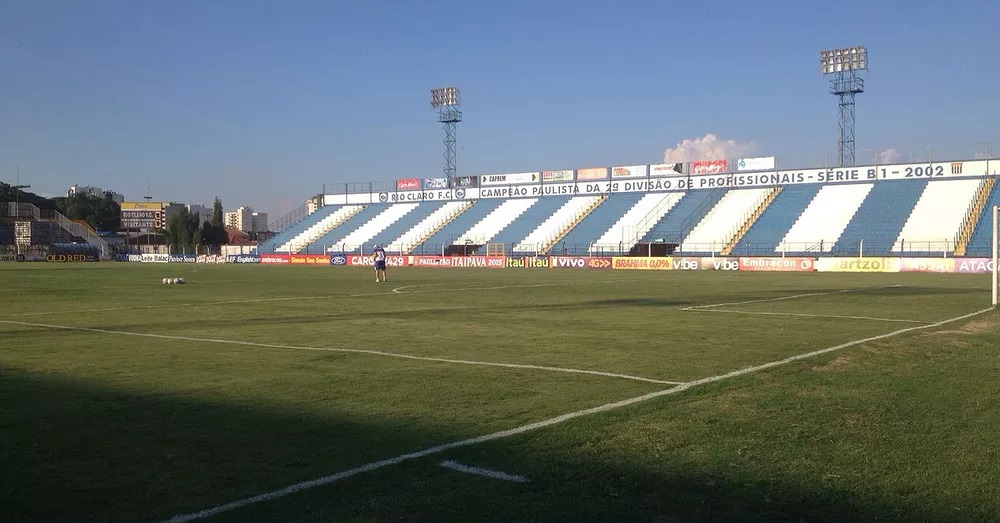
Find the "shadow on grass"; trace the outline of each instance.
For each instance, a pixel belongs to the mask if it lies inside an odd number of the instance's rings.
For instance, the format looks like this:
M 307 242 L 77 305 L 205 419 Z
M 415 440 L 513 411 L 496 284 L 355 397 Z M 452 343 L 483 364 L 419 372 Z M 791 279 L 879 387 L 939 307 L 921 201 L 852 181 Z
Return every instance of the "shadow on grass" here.
M 462 428 L 380 419 L 377 412 L 359 419 L 332 419 L 304 413 L 217 403 L 198 398 L 195 391 L 167 395 L 117 389 L 11 369 L 0 369 L 0 429 L 3 435 L 0 504 L 4 521 L 157 521 L 359 466 L 369 462 L 464 438 Z M 956 507 L 925 504 L 904 504 L 859 498 L 855 492 L 867 490 L 863 484 L 852 491 L 824 483 L 822 478 L 761 478 L 737 467 L 721 467 L 708 463 L 685 467 L 662 459 L 627 463 L 606 462 L 585 451 L 532 452 L 521 439 L 519 447 L 503 451 L 513 460 L 545 472 L 528 484 L 512 484 L 441 470 L 436 463 L 456 456 L 453 451 L 364 474 L 350 480 L 242 509 L 208 521 L 675 521 L 800 521 L 947 520 Z M 489 450 L 478 447 L 457 452 L 475 455 Z

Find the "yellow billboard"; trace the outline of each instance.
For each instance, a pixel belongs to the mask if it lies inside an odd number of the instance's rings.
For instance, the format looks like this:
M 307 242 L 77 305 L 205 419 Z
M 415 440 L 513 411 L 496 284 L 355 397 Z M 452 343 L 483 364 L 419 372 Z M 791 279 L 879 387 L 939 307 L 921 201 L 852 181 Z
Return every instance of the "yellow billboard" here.
M 614 257 L 612 260 L 612 268 L 622 270 L 673 270 L 673 257 L 667 257 L 658 258 L 648 257 Z
M 159 211 L 163 210 L 165 206 L 165 202 L 156 202 L 145 201 L 141 202 L 124 202 L 120 204 L 120 210 L 148 210 Z

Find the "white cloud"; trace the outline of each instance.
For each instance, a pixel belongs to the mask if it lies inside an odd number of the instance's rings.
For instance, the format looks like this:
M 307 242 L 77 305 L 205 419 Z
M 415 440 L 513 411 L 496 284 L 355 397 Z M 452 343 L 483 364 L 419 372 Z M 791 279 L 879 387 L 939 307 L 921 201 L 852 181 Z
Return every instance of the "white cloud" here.
M 753 151 L 756 146 L 752 143 L 742 143 L 735 140 L 724 140 L 709 132 L 704 137 L 692 139 L 685 139 L 672 148 L 667 148 L 664 152 L 664 163 L 673 163 L 706 160 L 729 159 L 735 159 Z
M 894 148 L 889 148 L 879 152 L 879 163 L 884 164 L 888 164 L 898 162 L 901 158 L 901 154 Z

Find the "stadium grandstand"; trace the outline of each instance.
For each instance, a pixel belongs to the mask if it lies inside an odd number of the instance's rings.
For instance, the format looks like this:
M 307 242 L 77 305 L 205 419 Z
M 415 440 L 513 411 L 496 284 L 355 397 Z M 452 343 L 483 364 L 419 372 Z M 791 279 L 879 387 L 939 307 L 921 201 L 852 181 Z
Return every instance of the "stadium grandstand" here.
M 720 160 L 673 165 L 653 165 L 510 174 L 423 180 L 421 186 L 445 189 L 389 190 L 394 184 L 366 183 L 327 187 L 321 205 L 291 221 L 273 238 L 257 246 L 260 254 L 360 254 L 378 242 L 394 254 L 487 254 L 488 249 L 510 255 L 540 255 L 555 254 L 605 256 L 659 254 L 741 256 L 806 255 L 817 256 L 983 256 L 989 254 L 989 208 L 1000 203 L 996 178 L 1000 171 L 1000 159 L 789 170 L 739 171 L 744 162 Z

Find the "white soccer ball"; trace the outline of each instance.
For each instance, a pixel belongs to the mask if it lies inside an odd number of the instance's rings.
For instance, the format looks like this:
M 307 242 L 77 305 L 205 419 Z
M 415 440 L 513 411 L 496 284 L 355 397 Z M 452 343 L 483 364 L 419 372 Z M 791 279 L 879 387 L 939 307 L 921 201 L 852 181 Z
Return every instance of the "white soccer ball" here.
M 177 278 L 177 283 L 182 284 L 186 283 L 185 282 L 185 280 L 182 276 L 181 278 Z
M 162 284 L 166 284 L 170 283 L 167 281 L 170 279 L 166 278 L 163 278 L 162 280 Z

